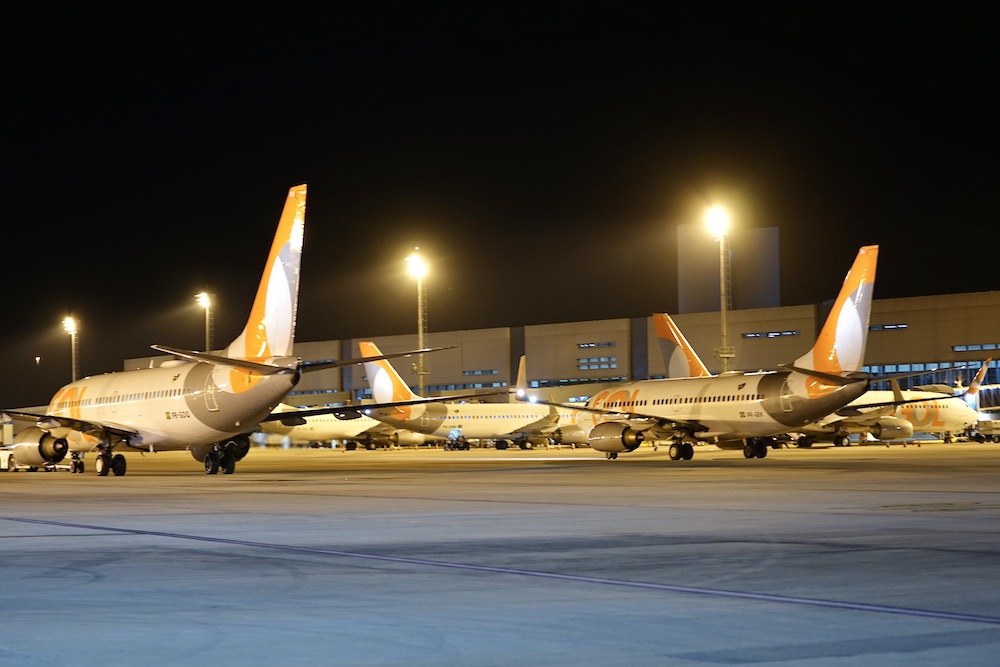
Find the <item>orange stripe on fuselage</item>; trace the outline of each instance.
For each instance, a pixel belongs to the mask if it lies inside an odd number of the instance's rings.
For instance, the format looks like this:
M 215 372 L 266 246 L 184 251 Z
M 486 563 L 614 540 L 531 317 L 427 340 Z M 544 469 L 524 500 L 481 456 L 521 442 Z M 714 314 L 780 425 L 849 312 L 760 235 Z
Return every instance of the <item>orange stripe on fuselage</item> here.
M 86 391 L 87 387 L 81 387 L 77 385 L 68 385 L 59 391 L 52 399 L 49 406 L 49 412 L 62 412 L 64 416 L 78 419 L 81 418 L 80 404 Z M 59 407 L 64 404 L 66 407 Z
M 613 391 L 603 391 L 598 393 L 591 399 L 590 406 L 625 413 L 630 412 L 637 398 L 639 391 L 637 389 L 631 393 L 623 389 Z M 607 421 L 613 419 L 609 416 L 601 415 L 595 415 L 594 422 Z

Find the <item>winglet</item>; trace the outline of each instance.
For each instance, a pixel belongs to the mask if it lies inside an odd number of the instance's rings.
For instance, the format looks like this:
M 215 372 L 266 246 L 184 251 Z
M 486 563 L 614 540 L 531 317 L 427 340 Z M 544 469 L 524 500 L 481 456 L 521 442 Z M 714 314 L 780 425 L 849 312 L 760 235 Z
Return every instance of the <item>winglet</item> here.
M 706 377 L 712 375 L 671 318 L 665 313 L 655 313 L 653 316 L 654 328 L 659 339 L 668 377 Z
M 847 276 L 840 292 L 813 348 L 806 354 L 795 361 L 794 366 L 834 374 L 842 374 L 861 371 L 863 366 L 871 309 L 879 245 L 861 247 Z

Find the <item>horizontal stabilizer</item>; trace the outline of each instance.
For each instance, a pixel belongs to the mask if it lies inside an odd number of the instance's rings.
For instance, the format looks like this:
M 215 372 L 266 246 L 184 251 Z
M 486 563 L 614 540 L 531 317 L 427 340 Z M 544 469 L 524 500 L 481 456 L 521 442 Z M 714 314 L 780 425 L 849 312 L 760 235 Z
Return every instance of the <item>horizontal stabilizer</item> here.
M 367 416 L 370 411 L 388 408 L 445 402 L 452 402 L 475 399 L 502 394 L 508 394 L 509 390 L 482 393 L 423 398 L 392 402 L 367 404 L 352 406 L 329 406 L 289 411 L 273 412 L 261 421 L 279 421 L 284 424 L 288 425 L 285 420 L 328 414 L 332 414 L 339 419 L 346 420 Z
M 235 366 L 267 375 L 294 370 L 287 367 L 259 363 L 239 358 L 233 358 L 202 352 L 186 350 L 159 345 L 151 345 L 151 348 L 189 360 L 217 365 Z
M 841 385 L 846 385 L 855 383 L 861 381 L 867 381 L 871 378 L 866 374 L 856 374 L 838 375 L 805 368 L 782 364 L 779 369 L 792 371 L 803 374 L 819 378 L 832 384 Z
M 303 372 L 307 372 L 347 366 L 365 363 L 366 362 L 410 356 L 418 354 L 456 348 L 458 346 L 445 346 L 443 347 L 426 348 L 390 354 L 368 357 L 339 360 L 307 361 L 302 363 L 300 367 Z

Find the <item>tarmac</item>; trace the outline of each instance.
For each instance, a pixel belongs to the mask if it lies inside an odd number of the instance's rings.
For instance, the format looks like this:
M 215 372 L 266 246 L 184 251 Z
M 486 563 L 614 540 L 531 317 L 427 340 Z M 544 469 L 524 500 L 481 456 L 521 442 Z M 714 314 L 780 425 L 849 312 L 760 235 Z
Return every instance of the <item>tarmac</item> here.
M 771 450 L 765 460 L 701 445 L 691 461 L 674 461 L 647 446 L 609 461 L 590 449 L 492 450 L 357 450 L 253 448 L 233 475 L 208 475 L 188 453 L 128 454 L 128 474 L 98 478 L 89 456 L 87 472 L 0 472 L 0 556 L 2 560 L 0 665 L 27 667 L 62 665 L 274 665 L 468 665 L 784 665 L 996 665 L 1000 648 L 1000 444 L 925 443 Z

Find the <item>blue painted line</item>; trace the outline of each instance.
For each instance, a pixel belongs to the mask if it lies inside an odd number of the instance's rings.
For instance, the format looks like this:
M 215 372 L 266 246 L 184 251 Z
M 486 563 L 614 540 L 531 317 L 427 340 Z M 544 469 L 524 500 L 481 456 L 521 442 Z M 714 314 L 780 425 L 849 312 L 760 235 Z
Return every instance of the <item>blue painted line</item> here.
M 557 573 L 502 567 L 355 552 L 192 535 L 146 530 L 121 528 L 13 517 L 0 517 L 8 521 L 128 534 L 151 536 L 234 545 L 273 550 L 335 556 L 405 564 L 532 577 L 681 593 L 830 608 L 1000 625 L 1000 617 L 958 613 L 821 599 L 736 591 L 679 585 Z

